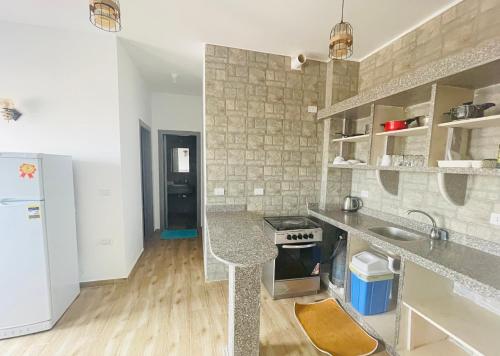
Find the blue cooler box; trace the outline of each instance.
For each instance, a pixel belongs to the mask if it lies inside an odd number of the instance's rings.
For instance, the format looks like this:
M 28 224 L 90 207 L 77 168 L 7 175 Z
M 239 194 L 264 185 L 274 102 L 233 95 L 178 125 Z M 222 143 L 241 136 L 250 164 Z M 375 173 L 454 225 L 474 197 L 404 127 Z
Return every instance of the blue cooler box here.
M 363 252 L 360 254 L 353 256 L 353 260 L 349 266 L 351 273 L 351 302 L 354 308 L 363 315 L 372 315 L 387 312 L 390 304 L 390 296 L 392 288 L 393 274 L 387 267 L 387 260 L 368 252 Z

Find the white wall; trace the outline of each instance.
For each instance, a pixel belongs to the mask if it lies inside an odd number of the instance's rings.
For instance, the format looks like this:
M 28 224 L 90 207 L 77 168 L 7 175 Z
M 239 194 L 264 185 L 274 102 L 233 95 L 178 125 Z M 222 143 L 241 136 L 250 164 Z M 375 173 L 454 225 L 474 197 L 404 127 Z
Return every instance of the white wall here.
M 175 95 L 164 93 L 152 93 L 152 121 L 153 169 L 153 176 L 155 223 L 155 227 L 157 230 L 160 226 L 159 177 L 158 136 L 158 130 L 194 131 L 202 133 L 203 125 L 203 119 L 202 96 Z M 203 205 L 203 189 L 202 191 L 202 207 Z
M 119 104 L 120 130 L 120 149 L 121 159 L 123 218 L 124 230 L 123 234 L 125 251 L 125 266 L 128 272 L 132 269 L 143 250 L 143 231 L 141 179 L 140 134 L 140 119 L 150 127 L 152 126 L 151 111 L 151 96 L 146 84 L 123 45 L 119 39 L 117 47 L 118 69 Z
M 0 119 L 0 151 L 38 152 L 73 155 L 74 160 L 78 240 L 81 280 L 86 281 L 125 277 L 123 229 L 120 141 L 116 46 L 115 38 L 103 32 L 89 34 L 8 23 L 0 23 L 0 42 L 2 46 L 0 58 L 0 97 L 12 98 L 24 114 L 18 122 L 12 123 Z

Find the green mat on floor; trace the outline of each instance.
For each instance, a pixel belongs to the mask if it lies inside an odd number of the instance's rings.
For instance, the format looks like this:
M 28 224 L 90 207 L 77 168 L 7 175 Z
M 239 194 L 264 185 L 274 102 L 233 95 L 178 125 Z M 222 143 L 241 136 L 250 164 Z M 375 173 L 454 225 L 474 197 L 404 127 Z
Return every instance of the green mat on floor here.
M 160 235 L 163 240 L 185 239 L 192 238 L 196 238 L 198 237 L 198 233 L 197 229 L 175 229 L 173 230 L 167 230 L 163 231 Z

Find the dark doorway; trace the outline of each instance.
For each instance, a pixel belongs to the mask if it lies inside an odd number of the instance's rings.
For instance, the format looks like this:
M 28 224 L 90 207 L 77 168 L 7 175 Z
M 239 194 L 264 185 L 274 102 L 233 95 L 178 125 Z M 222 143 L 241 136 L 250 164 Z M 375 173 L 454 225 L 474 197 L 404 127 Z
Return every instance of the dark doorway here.
M 160 149 L 160 188 L 161 222 L 162 230 L 187 229 L 195 229 L 199 227 L 199 206 L 200 202 L 199 179 L 199 133 L 183 132 L 169 132 L 161 131 L 159 135 Z
M 152 170 L 152 155 L 151 132 L 150 128 L 140 120 L 140 144 L 141 166 L 142 199 L 143 223 L 143 235 L 144 239 L 152 237 L 154 230 L 153 193 Z

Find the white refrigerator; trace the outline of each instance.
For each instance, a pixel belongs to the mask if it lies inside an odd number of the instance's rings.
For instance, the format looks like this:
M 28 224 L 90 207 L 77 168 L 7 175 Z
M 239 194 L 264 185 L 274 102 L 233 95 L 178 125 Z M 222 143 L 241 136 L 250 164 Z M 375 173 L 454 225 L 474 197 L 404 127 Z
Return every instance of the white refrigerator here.
M 24 335 L 49 329 L 53 326 L 80 293 L 76 230 L 72 160 L 69 156 L 17 153 L 0 153 L 0 339 Z

